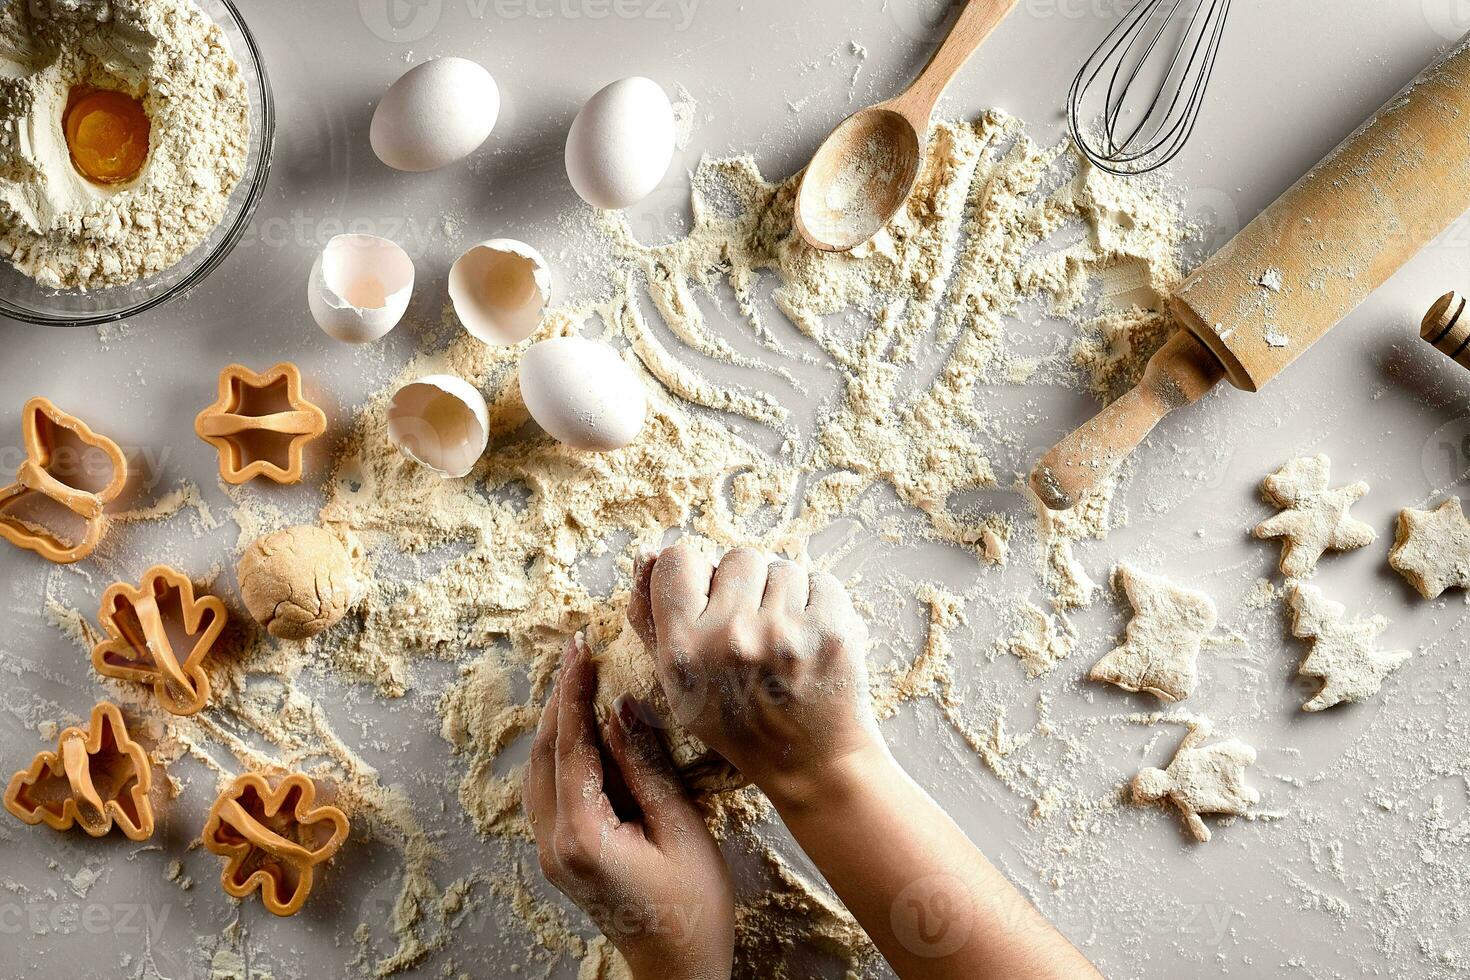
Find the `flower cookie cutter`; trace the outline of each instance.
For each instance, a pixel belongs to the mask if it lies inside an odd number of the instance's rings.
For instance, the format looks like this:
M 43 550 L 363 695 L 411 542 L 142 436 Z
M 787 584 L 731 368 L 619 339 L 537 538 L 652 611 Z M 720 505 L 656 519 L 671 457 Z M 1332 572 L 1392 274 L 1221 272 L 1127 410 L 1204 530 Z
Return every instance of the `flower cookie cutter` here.
M 14 483 L 0 490 L 0 537 L 60 565 L 83 560 L 95 550 L 107 528 L 104 506 L 119 496 L 127 483 L 127 462 L 117 443 L 96 433 L 81 420 L 58 409 L 48 398 L 34 397 L 23 408 L 23 436 L 26 458 L 18 469 Z M 26 506 L 39 498 L 70 513 L 83 527 L 76 541 L 69 544 L 55 529 L 26 514 Z M 88 466 L 88 452 L 102 457 L 111 469 L 106 483 L 92 488 L 84 479 Z
M 311 892 L 315 867 L 333 856 L 349 832 L 349 821 L 343 812 L 332 805 L 315 806 L 316 788 L 312 780 L 303 773 L 290 773 L 272 790 L 265 776 L 249 772 L 237 778 L 212 806 L 202 837 L 204 848 L 227 859 L 220 879 L 225 893 L 241 900 L 258 888 L 266 909 L 277 916 L 291 916 L 300 910 Z M 322 829 L 331 832 L 323 838 Z
M 56 750 L 38 753 L 29 769 L 14 773 L 4 797 L 5 809 L 32 826 L 42 823 L 62 832 L 77 824 L 92 837 L 104 837 L 116 825 L 131 840 L 140 841 L 150 838 L 156 823 L 148 795 L 151 785 L 151 764 L 144 748 L 130 737 L 119 707 L 104 701 L 94 707 L 88 727 L 69 727 L 60 734 Z
M 224 369 L 219 376 L 218 400 L 199 414 L 195 422 L 195 434 L 218 450 L 220 475 L 227 483 L 238 485 L 260 476 L 281 484 L 296 484 L 302 479 L 305 446 L 324 433 L 328 422 L 323 411 L 303 397 L 301 373 L 294 364 L 283 362 L 260 374 L 235 363 Z
M 182 716 L 197 714 L 208 702 L 212 688 L 202 665 L 222 633 L 228 618 L 224 602 L 214 595 L 196 596 L 189 577 L 163 564 L 147 571 L 138 587 L 123 582 L 110 586 L 103 595 L 98 619 L 107 637 L 93 648 L 92 659 L 96 671 L 105 677 L 153 684 L 156 697 L 167 712 Z M 184 637 L 194 642 L 181 662 L 166 620 L 180 623 Z

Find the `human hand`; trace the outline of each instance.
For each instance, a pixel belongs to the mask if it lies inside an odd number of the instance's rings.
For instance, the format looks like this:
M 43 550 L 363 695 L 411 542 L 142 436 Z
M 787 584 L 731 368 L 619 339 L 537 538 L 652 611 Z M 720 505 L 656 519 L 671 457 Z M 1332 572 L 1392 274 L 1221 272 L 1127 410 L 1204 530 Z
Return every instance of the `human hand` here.
M 624 957 L 637 980 L 727 980 L 733 967 L 734 897 L 729 870 L 703 820 L 686 795 L 655 732 L 640 719 L 637 706 L 624 698 L 604 730 L 608 770 L 599 743 L 593 705 L 597 674 L 580 633 L 568 643 L 558 679 L 544 709 L 525 776 L 523 799 L 536 839 L 541 867 L 548 880 L 581 907 Z
M 637 564 L 628 617 L 654 657 L 660 680 L 676 718 L 777 802 L 802 801 L 813 780 L 858 758 L 887 752 L 873 717 L 865 665 L 867 631 L 841 584 L 828 573 L 810 573 L 792 561 L 778 560 L 748 548 L 726 553 L 717 570 L 695 547 L 683 542 Z

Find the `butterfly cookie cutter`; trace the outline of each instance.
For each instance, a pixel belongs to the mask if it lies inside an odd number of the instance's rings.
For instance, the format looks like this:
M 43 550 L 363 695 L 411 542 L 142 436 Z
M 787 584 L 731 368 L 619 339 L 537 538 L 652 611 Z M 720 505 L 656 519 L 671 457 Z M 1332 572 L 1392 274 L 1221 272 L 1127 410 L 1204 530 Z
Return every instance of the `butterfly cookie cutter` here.
M 213 595 L 196 596 L 190 578 L 167 566 L 159 565 L 147 571 L 138 587 L 123 582 L 110 586 L 103 595 L 98 619 L 107 637 L 93 648 L 92 659 L 96 671 L 105 677 L 153 684 L 155 695 L 167 712 L 182 716 L 197 714 L 208 702 L 212 686 L 202 664 L 220 638 L 228 618 L 224 602 Z M 193 645 L 181 661 L 167 624 L 166 619 L 178 622 Z
M 23 410 L 23 436 L 26 458 L 17 471 L 14 483 L 0 490 L 0 537 L 58 564 L 70 564 L 88 557 L 96 548 L 106 531 L 107 519 L 103 512 L 105 505 L 120 495 L 127 483 L 127 462 L 117 443 L 96 433 L 79 419 L 58 409 L 48 398 L 30 398 Z M 26 501 L 39 497 L 63 508 L 81 521 L 85 529 L 74 543 L 67 543 L 58 532 L 20 514 Z M 83 458 L 68 459 L 68 448 L 61 444 L 64 432 L 75 442 L 104 456 L 111 469 L 108 483 L 95 490 L 73 481 L 84 464 Z
M 206 849 L 227 859 L 221 877 L 222 888 L 231 896 L 242 900 L 258 888 L 265 908 L 277 916 L 291 916 L 300 910 L 311 892 L 315 867 L 331 858 L 349 833 L 349 821 L 343 812 L 332 805 L 315 806 L 316 788 L 311 778 L 299 772 L 288 775 L 272 790 L 265 776 L 251 772 L 238 777 L 212 807 L 201 839 Z
M 259 476 L 281 484 L 296 484 L 302 479 L 305 446 L 323 434 L 328 426 L 324 411 L 304 398 L 300 371 L 294 364 L 283 362 L 260 374 L 235 363 L 224 369 L 219 376 L 218 399 L 195 418 L 195 433 L 219 452 L 219 473 L 226 482 L 237 486 Z
M 154 815 L 148 795 L 151 785 L 151 764 L 145 750 L 129 736 L 120 708 L 109 702 L 100 702 L 94 707 L 88 727 L 69 727 L 60 734 L 56 750 L 38 753 L 29 769 L 17 772 L 10 781 L 3 800 L 7 810 L 29 825 L 44 823 L 60 832 L 79 824 L 91 837 L 103 837 L 116 826 L 129 838 L 137 842 L 150 838 L 155 828 Z

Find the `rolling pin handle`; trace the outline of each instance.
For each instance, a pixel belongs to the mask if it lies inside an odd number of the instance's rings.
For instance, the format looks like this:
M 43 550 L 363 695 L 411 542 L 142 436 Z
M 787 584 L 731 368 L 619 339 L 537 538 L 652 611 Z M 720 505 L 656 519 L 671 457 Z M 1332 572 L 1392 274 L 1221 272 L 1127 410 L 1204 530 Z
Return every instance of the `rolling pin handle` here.
M 1421 327 L 1421 338 L 1465 368 L 1470 369 L 1470 316 L 1466 315 L 1466 299 L 1455 291 L 1443 295 L 1433 304 L 1424 318 Z
M 1179 330 L 1152 356 L 1139 383 L 1057 444 L 1038 463 L 1028 479 L 1032 490 L 1047 508 L 1055 511 L 1072 509 L 1083 495 L 1116 469 L 1168 413 L 1197 401 L 1223 378 L 1226 370 L 1216 356 L 1188 330 Z

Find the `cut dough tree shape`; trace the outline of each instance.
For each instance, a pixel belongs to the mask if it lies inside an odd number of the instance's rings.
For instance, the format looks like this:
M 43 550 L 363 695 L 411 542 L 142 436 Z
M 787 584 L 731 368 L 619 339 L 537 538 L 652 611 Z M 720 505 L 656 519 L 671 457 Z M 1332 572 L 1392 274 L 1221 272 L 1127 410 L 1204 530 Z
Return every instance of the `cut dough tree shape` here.
M 1122 587 L 1136 614 L 1127 626 L 1124 642 L 1096 663 L 1089 674 L 1092 680 L 1114 684 L 1128 691 L 1152 694 L 1167 702 L 1178 702 L 1193 693 L 1198 681 L 1197 660 L 1202 641 L 1217 623 L 1217 611 L 1212 599 L 1201 593 L 1177 586 L 1161 576 L 1143 573 L 1121 563 L 1114 571 L 1114 584 Z
M 1464 516 L 1459 498 L 1449 498 L 1433 511 L 1405 509 L 1399 514 L 1395 544 L 1390 552 L 1389 563 L 1427 599 L 1436 598 L 1449 588 L 1470 588 L 1470 523 Z
M 1320 711 L 1345 701 L 1360 702 L 1376 695 L 1384 679 L 1411 658 L 1409 651 L 1383 651 L 1376 648 L 1376 640 L 1389 623 L 1381 614 L 1368 619 L 1347 620 L 1343 604 L 1326 599 L 1317 587 L 1298 583 L 1293 586 L 1288 596 L 1288 603 L 1293 613 L 1292 631 L 1295 636 L 1312 641 L 1312 648 L 1299 669 L 1300 675 L 1322 679 L 1322 689 L 1302 707 L 1307 711 Z
M 1260 791 L 1245 784 L 1245 770 L 1256 761 L 1256 749 L 1241 741 L 1233 739 L 1207 746 L 1202 745 L 1210 733 L 1207 724 L 1192 728 L 1183 740 L 1167 769 L 1145 768 L 1134 777 L 1131 787 L 1133 801 L 1139 805 L 1165 801 L 1179 809 L 1192 835 L 1201 843 L 1210 841 L 1212 834 L 1200 814 L 1247 815 L 1260 800 Z
M 1284 512 L 1260 523 L 1253 532 L 1258 539 L 1285 538 L 1280 564 L 1281 572 L 1289 578 L 1303 578 L 1315 572 L 1318 559 L 1327 551 L 1346 551 L 1363 547 L 1375 541 L 1376 534 L 1370 526 L 1349 516 L 1348 509 L 1369 492 L 1369 486 L 1361 481 L 1341 488 L 1329 489 L 1330 461 L 1324 454 L 1292 460 L 1262 482 L 1262 490 L 1267 499 Z

